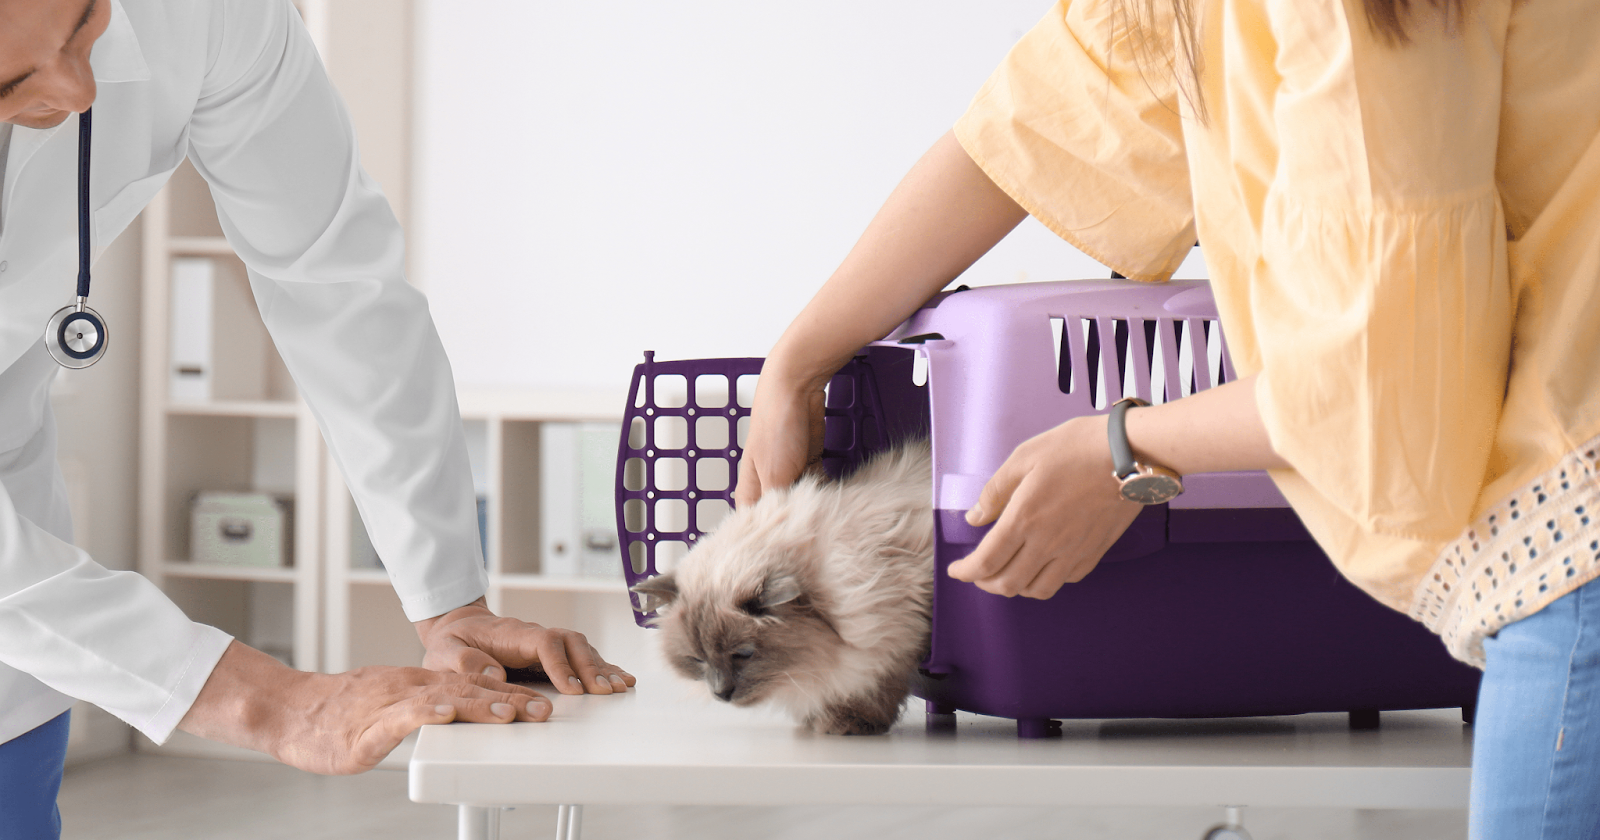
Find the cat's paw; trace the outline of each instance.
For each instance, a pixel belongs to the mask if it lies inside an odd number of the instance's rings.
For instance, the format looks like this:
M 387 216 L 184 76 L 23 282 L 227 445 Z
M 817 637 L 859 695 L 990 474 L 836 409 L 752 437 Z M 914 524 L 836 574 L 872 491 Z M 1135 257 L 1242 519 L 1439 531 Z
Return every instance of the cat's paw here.
M 888 732 L 898 716 L 898 708 L 895 715 L 887 718 L 881 715 L 865 714 L 860 709 L 846 708 L 836 708 L 822 711 L 805 722 L 814 732 L 827 735 L 880 735 Z

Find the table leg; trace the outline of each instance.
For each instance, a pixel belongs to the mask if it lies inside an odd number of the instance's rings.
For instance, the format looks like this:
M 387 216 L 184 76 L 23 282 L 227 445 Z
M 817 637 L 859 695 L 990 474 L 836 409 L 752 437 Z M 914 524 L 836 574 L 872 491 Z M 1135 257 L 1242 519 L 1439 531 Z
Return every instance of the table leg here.
M 580 840 L 581 835 L 582 805 L 558 805 L 556 840 Z
M 499 840 L 500 807 L 488 807 L 461 805 L 459 809 L 458 826 L 458 840 Z

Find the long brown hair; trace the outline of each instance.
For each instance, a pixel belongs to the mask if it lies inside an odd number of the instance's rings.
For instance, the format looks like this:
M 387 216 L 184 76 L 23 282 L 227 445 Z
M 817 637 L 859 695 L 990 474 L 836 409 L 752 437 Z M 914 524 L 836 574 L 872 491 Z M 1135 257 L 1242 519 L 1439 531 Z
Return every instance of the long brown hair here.
M 1410 41 L 1405 29 L 1411 6 L 1410 0 L 1362 0 L 1369 27 L 1393 45 L 1402 45 Z M 1463 0 L 1428 0 L 1428 4 L 1442 11 L 1447 22 L 1459 20 L 1463 10 Z
M 1135 47 L 1136 59 L 1143 73 L 1154 66 L 1170 74 L 1197 117 L 1203 122 L 1208 118 L 1199 86 L 1201 58 L 1194 7 L 1196 0 L 1168 0 L 1178 37 L 1168 48 L 1164 38 L 1150 38 L 1150 33 L 1158 31 L 1154 24 L 1159 18 L 1155 4 L 1164 0 L 1124 0 L 1117 4 L 1119 13 L 1127 17 L 1132 31 L 1143 33 Z M 1368 26 L 1382 40 L 1394 47 L 1405 46 L 1410 40 L 1406 28 L 1412 9 L 1412 0 L 1362 0 Z M 1425 0 L 1428 4 L 1442 12 L 1447 25 L 1453 25 L 1462 15 L 1465 0 Z M 1179 67 L 1187 68 L 1188 72 L 1180 74 Z

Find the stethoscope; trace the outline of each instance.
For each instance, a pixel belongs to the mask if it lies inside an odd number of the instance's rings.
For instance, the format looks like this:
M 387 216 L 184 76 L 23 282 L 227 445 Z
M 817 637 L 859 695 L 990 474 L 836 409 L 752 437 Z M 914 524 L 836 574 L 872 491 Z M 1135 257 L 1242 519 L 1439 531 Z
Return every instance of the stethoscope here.
M 78 176 L 78 225 L 79 267 L 76 302 L 57 311 L 47 322 L 44 338 L 49 353 L 62 366 L 71 369 L 87 368 L 102 357 L 106 348 L 108 335 L 105 323 L 100 314 L 87 306 L 90 287 L 89 193 L 91 142 L 91 109 L 81 113 L 79 121 Z

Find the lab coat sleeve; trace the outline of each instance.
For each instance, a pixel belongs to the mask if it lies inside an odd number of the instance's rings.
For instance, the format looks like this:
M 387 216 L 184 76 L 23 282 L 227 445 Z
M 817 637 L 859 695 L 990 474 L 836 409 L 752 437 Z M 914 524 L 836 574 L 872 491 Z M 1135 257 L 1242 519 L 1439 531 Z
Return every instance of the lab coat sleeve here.
M 432 617 L 472 601 L 487 591 L 473 486 L 451 370 L 422 294 L 404 280 L 402 229 L 378 186 L 360 167 L 353 126 L 289 0 L 224 0 L 213 5 L 210 64 L 191 123 L 190 153 L 213 193 L 224 234 L 248 268 L 252 288 L 265 324 L 317 421 L 411 621 Z
M 53 420 L 47 422 L 24 446 L 0 454 L 0 471 L 7 477 L 0 489 L 0 661 L 71 697 L 88 701 L 114 714 L 157 743 L 164 742 L 188 710 L 232 639 L 221 630 L 191 621 L 147 579 L 133 572 L 108 570 L 53 532 L 63 533 L 65 494 L 54 459 Z M 7 710 L 22 717 L 52 713 L 54 709 L 14 708 Z M 27 702 L 60 702 L 51 694 L 33 694 Z M 53 530 L 34 520 L 42 516 L 59 524 Z M 32 508 L 32 518 L 18 507 Z

